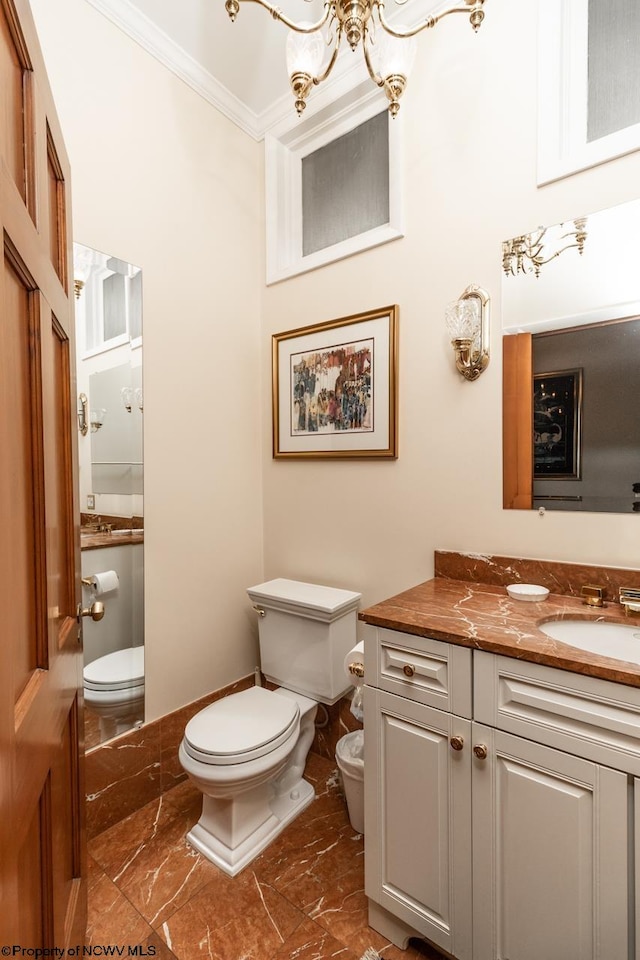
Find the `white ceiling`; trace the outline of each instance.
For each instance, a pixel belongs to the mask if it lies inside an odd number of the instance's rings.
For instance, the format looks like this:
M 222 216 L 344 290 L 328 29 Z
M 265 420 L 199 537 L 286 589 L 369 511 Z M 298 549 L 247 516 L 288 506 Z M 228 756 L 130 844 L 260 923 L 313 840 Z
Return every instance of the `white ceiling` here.
M 86 0 L 220 108 L 248 132 L 257 137 L 287 110 L 293 111 L 293 98 L 290 93 L 285 61 L 286 27 L 272 19 L 268 12 L 255 3 L 243 3 L 235 23 L 231 23 L 224 6 L 224 0 Z M 314 20 L 322 14 L 323 0 L 276 0 L 285 14 L 297 20 Z
M 285 57 L 286 27 L 276 21 L 257 3 L 242 3 L 235 23 L 231 23 L 224 7 L 224 0 L 86 0 L 256 139 L 286 116 L 295 114 L 286 71 Z M 286 15 L 297 21 L 312 21 L 322 16 L 323 0 L 273 0 Z M 354 73 L 356 83 L 367 76 L 360 50 L 354 54 L 347 48 L 341 52 L 334 74 L 338 77 Z M 412 16 L 404 18 L 407 23 L 415 23 L 441 5 L 443 0 L 413 0 L 411 7 Z

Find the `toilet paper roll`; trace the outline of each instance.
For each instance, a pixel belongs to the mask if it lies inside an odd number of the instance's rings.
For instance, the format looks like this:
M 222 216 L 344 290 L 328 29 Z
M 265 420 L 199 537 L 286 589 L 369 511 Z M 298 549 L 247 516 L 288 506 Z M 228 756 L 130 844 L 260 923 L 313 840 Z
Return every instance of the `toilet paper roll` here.
M 119 585 L 119 579 L 116 570 L 109 570 L 102 572 L 93 574 L 90 578 L 92 582 L 92 589 L 97 597 L 117 590 Z
M 364 682 L 364 676 L 359 676 L 352 668 L 354 664 L 362 667 L 362 673 L 364 670 L 364 641 L 358 643 L 349 651 L 344 660 L 344 670 L 353 685 L 357 687 L 361 686 Z

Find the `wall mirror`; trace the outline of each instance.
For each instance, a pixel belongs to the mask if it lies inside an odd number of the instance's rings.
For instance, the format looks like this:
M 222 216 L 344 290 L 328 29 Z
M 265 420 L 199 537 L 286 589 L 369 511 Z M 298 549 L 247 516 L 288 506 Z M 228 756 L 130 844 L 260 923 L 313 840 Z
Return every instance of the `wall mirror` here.
M 142 270 L 118 258 L 74 243 L 74 274 L 76 301 L 76 337 L 82 588 L 84 607 L 96 599 L 104 601 L 105 617 L 96 623 L 86 618 L 83 623 L 84 651 L 85 742 L 87 750 L 143 722 L 144 716 L 144 627 L 143 582 L 144 562 L 143 479 Z
M 503 502 L 505 508 L 640 513 L 640 370 L 637 363 L 640 347 L 640 201 L 635 201 L 516 237 L 503 243 Z

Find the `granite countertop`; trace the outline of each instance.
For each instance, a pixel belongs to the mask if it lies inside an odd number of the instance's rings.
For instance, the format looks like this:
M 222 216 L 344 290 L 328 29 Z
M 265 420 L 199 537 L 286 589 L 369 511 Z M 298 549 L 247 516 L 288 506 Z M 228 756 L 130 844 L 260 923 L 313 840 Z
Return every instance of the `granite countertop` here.
M 437 577 L 359 612 L 359 619 L 370 624 L 537 663 L 633 686 L 640 687 L 640 665 L 621 661 L 590 653 L 549 638 L 538 628 L 546 621 L 560 619 L 604 620 L 631 625 L 637 623 L 640 632 L 640 618 L 626 618 L 617 602 L 607 602 L 604 608 L 589 607 L 576 597 L 552 594 L 544 601 L 528 602 L 511 599 L 502 585 L 479 583 Z
M 144 543 L 144 533 L 143 529 L 124 532 L 113 531 L 111 532 L 97 532 L 93 531 L 85 532 L 81 527 L 81 551 L 101 548 Z

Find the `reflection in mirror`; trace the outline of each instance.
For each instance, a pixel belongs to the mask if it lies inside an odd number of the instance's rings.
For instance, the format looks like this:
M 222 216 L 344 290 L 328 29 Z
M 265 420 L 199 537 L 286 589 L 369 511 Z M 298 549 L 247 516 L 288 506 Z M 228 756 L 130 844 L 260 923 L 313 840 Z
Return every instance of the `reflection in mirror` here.
M 578 219 L 587 234 L 580 250 L 569 244 L 558 256 L 549 258 L 551 246 L 545 252 L 540 270 L 504 271 L 503 284 L 503 466 L 505 507 L 610 512 L 640 512 L 640 423 L 636 414 L 640 397 L 640 276 L 636 267 L 640 257 L 640 200 Z M 543 241 L 560 245 L 566 224 L 546 229 Z
M 144 718 L 143 522 L 143 423 L 142 344 L 142 273 L 138 267 L 79 244 L 74 244 L 74 268 L 76 308 L 79 469 L 81 517 L 81 556 L 83 607 L 100 598 L 106 611 L 102 621 L 84 620 L 84 665 L 85 741 L 88 749 L 141 723 Z

